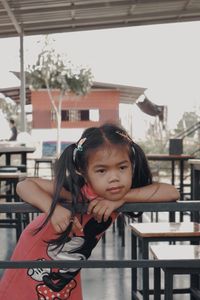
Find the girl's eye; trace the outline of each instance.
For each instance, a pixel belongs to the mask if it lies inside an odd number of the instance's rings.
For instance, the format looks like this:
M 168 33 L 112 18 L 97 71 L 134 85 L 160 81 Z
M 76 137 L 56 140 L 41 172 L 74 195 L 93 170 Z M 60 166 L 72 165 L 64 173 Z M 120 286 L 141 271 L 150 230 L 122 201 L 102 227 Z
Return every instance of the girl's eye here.
M 119 167 L 121 168 L 119 169 L 123 170 L 129 167 L 127 165 L 123 165 Z
M 99 169 L 95 171 L 97 172 L 95 173 L 101 173 L 101 174 L 105 172 L 105 169 Z

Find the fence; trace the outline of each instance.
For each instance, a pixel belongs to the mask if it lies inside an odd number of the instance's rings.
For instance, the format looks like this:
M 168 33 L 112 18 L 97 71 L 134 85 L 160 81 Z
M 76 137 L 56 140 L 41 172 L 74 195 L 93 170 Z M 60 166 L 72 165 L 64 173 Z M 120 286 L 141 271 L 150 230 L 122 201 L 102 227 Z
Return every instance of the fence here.
M 3 269 L 8 268 L 12 269 L 27 268 L 45 268 L 49 267 L 54 268 L 68 268 L 72 267 L 79 268 L 147 268 L 152 268 L 175 267 L 179 268 L 183 267 L 188 268 L 200 268 L 200 260 L 175 260 L 171 261 L 167 260 L 147 260 L 141 259 L 139 260 L 104 260 L 72 261 L 59 260 L 61 261 L 0 261 L 0 268 Z M 116 211 L 121 212 L 128 212 L 132 211 L 137 212 L 143 211 L 144 212 L 182 212 L 186 211 L 195 213 L 193 221 L 199 222 L 200 201 L 193 200 L 195 201 L 181 201 L 165 203 L 132 203 L 126 204 L 121 207 Z M 4 203 L 0 204 L 0 213 L 30 213 L 39 212 L 38 209 L 26 203 L 19 202 L 21 203 L 11 203 L 13 204 Z M 87 210 L 87 205 L 85 205 L 83 209 L 81 203 L 78 208 L 78 210 L 86 212 Z M 66 205 L 67 209 L 71 206 Z

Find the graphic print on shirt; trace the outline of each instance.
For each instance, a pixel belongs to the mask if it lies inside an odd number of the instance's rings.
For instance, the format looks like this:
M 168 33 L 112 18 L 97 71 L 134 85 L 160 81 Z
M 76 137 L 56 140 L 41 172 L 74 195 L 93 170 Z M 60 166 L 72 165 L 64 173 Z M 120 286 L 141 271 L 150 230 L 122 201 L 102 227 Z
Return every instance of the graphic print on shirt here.
M 39 300 L 46 300 L 50 299 L 59 300 L 65 300 L 69 299 L 71 294 L 73 290 L 77 285 L 77 281 L 73 278 L 80 272 L 80 268 L 64 268 L 54 271 L 50 268 L 35 268 L 33 269 L 29 269 L 27 273 L 33 280 L 40 282 L 36 287 L 36 292 Z M 56 246 L 48 245 L 47 249 L 47 253 L 49 257 L 53 260 L 87 260 L 90 256 L 94 248 L 97 244 L 99 239 L 98 236 L 102 234 L 110 225 L 113 222 L 111 217 L 105 222 L 98 223 L 94 218 L 90 219 L 85 225 L 83 229 L 84 236 L 74 236 L 70 238 L 70 240 L 63 245 L 55 249 Z

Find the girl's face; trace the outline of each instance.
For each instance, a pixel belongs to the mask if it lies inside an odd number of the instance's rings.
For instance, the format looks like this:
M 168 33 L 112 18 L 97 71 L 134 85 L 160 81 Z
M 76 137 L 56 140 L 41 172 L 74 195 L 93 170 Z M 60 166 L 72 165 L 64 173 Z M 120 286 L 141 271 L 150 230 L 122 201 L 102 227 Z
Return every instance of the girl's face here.
M 130 189 L 132 184 L 132 165 L 126 148 L 118 146 L 112 149 L 111 147 L 108 148 L 104 147 L 98 150 L 94 151 L 89 155 L 88 162 L 88 168 L 86 176 L 86 181 L 92 188 L 97 195 L 108 200 L 114 201 L 122 199 L 125 195 Z

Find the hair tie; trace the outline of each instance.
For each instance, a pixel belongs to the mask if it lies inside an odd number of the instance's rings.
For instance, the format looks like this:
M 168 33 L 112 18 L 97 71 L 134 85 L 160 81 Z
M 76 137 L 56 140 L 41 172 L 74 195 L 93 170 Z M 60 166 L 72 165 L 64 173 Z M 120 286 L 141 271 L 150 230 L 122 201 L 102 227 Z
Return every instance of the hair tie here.
M 82 152 L 83 150 L 83 145 L 86 140 L 86 138 L 81 138 L 83 139 L 80 139 L 76 147 L 73 152 L 73 161 L 75 162 L 77 151 L 78 151 Z
M 132 143 L 133 142 L 132 139 L 127 135 L 129 134 L 123 133 L 125 132 L 116 131 L 117 135 L 118 134 L 127 140 Z
M 131 146 L 134 156 L 136 153 L 136 152 L 133 144 L 132 143 L 132 148 Z

